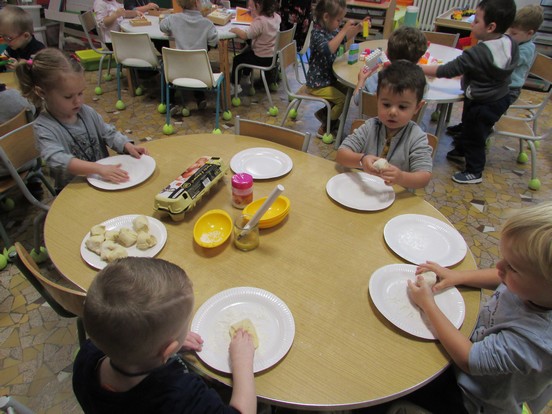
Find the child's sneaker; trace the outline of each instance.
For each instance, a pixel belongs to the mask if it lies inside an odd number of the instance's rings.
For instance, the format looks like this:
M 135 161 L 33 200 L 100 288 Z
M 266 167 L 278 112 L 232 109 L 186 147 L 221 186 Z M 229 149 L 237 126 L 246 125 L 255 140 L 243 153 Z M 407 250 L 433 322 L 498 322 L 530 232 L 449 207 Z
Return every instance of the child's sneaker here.
M 173 117 L 176 115 L 181 114 L 182 110 L 182 106 L 178 105 L 175 105 L 171 107 L 169 112 L 172 117 Z
M 456 125 L 447 127 L 446 131 L 449 135 L 453 136 L 457 136 L 461 134 L 463 129 L 463 127 L 462 123 Z
M 461 162 L 465 162 L 465 155 L 459 151 L 455 148 L 453 149 L 447 153 L 446 158 L 450 160 Z
M 466 171 L 461 171 L 463 172 L 459 172 L 455 173 L 452 177 L 452 180 L 457 183 L 464 184 L 474 184 L 481 183 L 482 181 L 482 173 L 470 173 Z
M 197 106 L 199 110 L 204 110 L 207 106 L 207 101 L 204 99 L 202 99 L 197 102 Z

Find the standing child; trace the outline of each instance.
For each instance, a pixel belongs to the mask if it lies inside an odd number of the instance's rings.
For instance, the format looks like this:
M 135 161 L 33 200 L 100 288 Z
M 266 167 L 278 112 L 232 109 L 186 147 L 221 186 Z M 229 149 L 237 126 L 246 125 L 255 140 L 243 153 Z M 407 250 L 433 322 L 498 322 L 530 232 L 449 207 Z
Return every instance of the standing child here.
M 215 47 L 218 42 L 218 33 L 213 23 L 202 15 L 200 11 L 201 7 L 201 0 L 177 0 L 183 10 L 179 13 L 170 14 L 160 22 L 160 30 L 174 38 L 178 49 L 187 50 L 207 50 L 211 47 Z M 205 92 L 201 91 L 195 91 L 194 95 L 199 109 L 205 109 L 206 105 Z
M 23 95 L 27 98 L 38 108 L 42 110 L 35 121 L 35 130 L 37 142 L 42 157 L 48 165 L 62 174 L 57 183 L 59 187 L 63 186 L 75 175 L 99 175 L 105 180 L 117 183 L 128 181 L 129 177 L 127 172 L 121 169 L 119 165 L 103 165 L 95 162 L 108 156 L 107 146 L 120 153 L 126 152 L 136 158 L 148 153 L 145 148 L 134 146 L 130 139 L 116 130 L 114 126 L 105 123 L 100 115 L 92 108 L 84 104 L 83 100 L 86 83 L 82 66 L 76 61 L 68 57 L 57 48 L 47 48 L 37 53 L 33 61 L 20 64 L 16 67 L 16 73 Z
M 20 7 L 9 5 L 0 10 L 0 30 L 1 36 L 8 45 L 2 55 L 9 57 L 9 63 L 2 68 L 6 69 L 14 70 L 18 60 L 26 60 L 31 58 L 39 51 L 46 46 L 34 37 L 33 21 L 32 16 Z
M 502 231 L 500 243 L 502 258 L 493 269 L 466 271 L 457 271 L 444 268 L 432 262 L 420 265 L 417 272 L 430 270 L 436 272 L 440 281 L 432 288 L 419 276 L 415 283 L 409 280 L 408 287 L 409 296 L 423 311 L 442 345 L 454 362 L 454 367 L 430 384 L 406 398 L 436 413 L 522 413 L 522 403 L 536 400 L 550 384 L 552 371 L 552 203 L 548 202 L 521 210 L 507 220 Z M 463 336 L 444 315 L 435 304 L 433 293 L 457 285 L 465 285 L 478 288 L 496 288 L 494 294 L 481 308 L 477 325 L 470 339 Z
M 316 5 L 314 13 L 315 23 L 311 36 L 309 67 L 306 80 L 308 94 L 322 98 L 330 102 L 331 106 L 331 131 L 326 131 L 327 125 L 327 108 L 323 107 L 314 114 L 321 124 L 317 134 L 324 137 L 327 144 L 333 142 L 332 133 L 339 128 L 339 118 L 345 105 L 346 87 L 338 82 L 333 72 L 332 66 L 336 58 L 339 47 L 346 39 L 353 39 L 362 29 L 362 25 L 350 19 L 344 24 L 343 28 L 339 30 L 340 25 L 346 13 L 346 0 L 319 0 Z
M 107 47 L 112 51 L 112 45 L 110 31 L 120 31 L 120 23 L 125 18 L 132 18 L 140 16 L 143 16 L 143 13 L 136 9 L 130 10 L 125 10 L 124 5 L 116 0 L 94 0 L 93 8 L 98 26 L 101 30 L 100 31 L 103 36 L 103 40 Z
M 238 72 L 236 77 L 236 69 L 238 65 L 243 63 L 267 67 L 271 65 L 276 45 L 276 38 L 280 27 L 281 19 L 280 15 L 276 11 L 279 6 L 279 2 L 275 0 L 248 0 L 248 7 L 253 19 L 247 31 L 234 27 L 230 29 L 230 32 L 235 33 L 241 40 L 251 40 L 251 47 L 246 49 L 241 53 L 234 57 L 232 70 L 231 79 L 236 84 L 231 84 L 232 94 L 236 93 L 234 88 L 237 88 L 237 93 L 241 92 L 240 80 L 242 74 L 249 77 L 251 72 L 250 68 L 245 68 Z M 267 75 L 267 81 L 269 85 L 276 82 L 277 70 L 272 70 Z
M 448 159 L 465 162 L 465 169 L 456 173 L 452 176 L 453 181 L 462 184 L 470 184 L 481 183 L 486 160 L 485 147 L 486 140 L 495 124 L 506 110 L 510 104 L 509 93 L 510 76 L 518 63 L 518 48 L 516 42 L 504 34 L 513 21 L 516 13 L 515 0 L 482 0 L 477 6 L 471 33 L 480 43 L 464 51 L 458 58 L 444 65 L 422 65 L 425 75 L 450 78 L 462 75 L 462 85 L 465 95 L 462 117 L 463 130 L 454 143 L 454 149 L 447 154 Z
M 380 72 L 377 91 L 378 117 L 369 119 L 344 140 L 337 152 L 336 162 L 350 168 L 361 168 L 367 173 L 379 176 L 389 185 L 397 184 L 407 188 L 424 188 L 431 178 L 432 166 L 432 150 L 428 143 L 427 135 L 411 118 L 420 110 L 424 103 L 422 99 L 427 81 L 421 69 L 414 63 L 404 60 L 397 60 Z
M 240 329 L 231 339 L 229 353 L 233 376 L 232 396 L 229 407 L 225 405 L 215 391 L 207 387 L 200 376 L 189 371 L 185 362 L 178 353 L 184 351 L 201 351 L 203 340 L 197 333 L 189 332 L 194 306 L 194 297 L 192 283 L 184 271 L 180 267 L 160 259 L 130 257 L 115 261 L 104 268 L 94 279 L 88 291 L 84 307 L 83 323 L 90 338 L 77 354 L 73 370 L 73 390 L 85 413 L 153 413 L 166 414 L 233 413 L 252 414 L 256 412 L 256 398 L 253 368 L 254 350 L 253 340 L 249 334 Z

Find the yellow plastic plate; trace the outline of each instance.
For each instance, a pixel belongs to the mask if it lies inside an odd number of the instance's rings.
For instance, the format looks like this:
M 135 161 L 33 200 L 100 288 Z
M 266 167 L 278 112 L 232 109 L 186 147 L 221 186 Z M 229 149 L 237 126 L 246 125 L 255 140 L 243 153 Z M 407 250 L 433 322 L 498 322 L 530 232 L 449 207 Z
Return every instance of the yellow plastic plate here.
M 219 209 L 211 210 L 202 215 L 195 223 L 193 231 L 195 242 L 202 247 L 211 248 L 217 247 L 226 241 L 230 235 L 232 230 L 232 219 L 226 211 Z
M 289 212 L 290 206 L 290 201 L 287 197 L 280 195 L 261 218 L 259 222 L 259 228 L 270 228 L 280 223 Z M 267 197 L 263 197 L 251 203 L 244 208 L 243 213 L 249 215 L 254 215 L 264 202 Z

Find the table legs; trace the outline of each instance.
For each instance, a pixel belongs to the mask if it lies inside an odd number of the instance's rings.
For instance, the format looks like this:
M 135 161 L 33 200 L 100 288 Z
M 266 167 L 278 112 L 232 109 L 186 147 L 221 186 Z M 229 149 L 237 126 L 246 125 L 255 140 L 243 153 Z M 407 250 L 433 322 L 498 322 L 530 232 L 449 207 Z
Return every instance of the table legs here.
M 227 109 L 230 108 L 231 97 L 230 96 L 230 86 L 231 82 L 230 77 L 230 68 L 228 52 L 228 39 L 219 39 L 218 50 L 219 48 L 219 53 L 220 71 L 224 74 L 225 84 L 225 92 L 224 94 L 226 101 L 223 106 Z

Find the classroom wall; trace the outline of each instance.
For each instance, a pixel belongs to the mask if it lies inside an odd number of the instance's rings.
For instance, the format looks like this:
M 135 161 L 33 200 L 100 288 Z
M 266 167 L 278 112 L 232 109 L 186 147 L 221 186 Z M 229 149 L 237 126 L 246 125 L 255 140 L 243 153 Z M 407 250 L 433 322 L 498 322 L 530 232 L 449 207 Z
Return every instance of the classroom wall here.
M 516 0 L 516 4 L 518 8 L 531 4 L 540 4 L 540 0 Z

